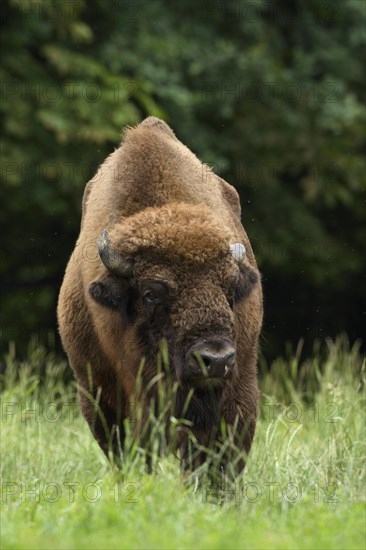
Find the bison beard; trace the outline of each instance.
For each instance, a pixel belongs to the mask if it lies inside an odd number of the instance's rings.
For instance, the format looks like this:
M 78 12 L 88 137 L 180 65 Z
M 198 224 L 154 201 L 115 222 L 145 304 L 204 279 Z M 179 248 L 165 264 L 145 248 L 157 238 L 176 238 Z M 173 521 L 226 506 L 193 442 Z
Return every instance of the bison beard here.
M 123 451 L 123 421 L 129 417 L 130 403 L 139 398 L 146 419 L 151 397 L 157 402 L 158 357 L 162 340 L 167 343 L 169 365 L 164 384 L 168 394 L 174 382 L 176 387 L 173 416 L 186 420 L 200 447 L 225 443 L 224 425 L 234 432 L 235 445 L 240 452 L 248 453 L 253 440 L 259 393 L 256 373 L 257 349 L 262 320 L 262 294 L 260 278 L 249 240 L 241 224 L 241 212 L 237 193 L 230 185 L 216 175 L 177 140 L 172 130 L 163 121 L 150 117 L 138 126 L 127 130 L 122 145 L 106 161 L 85 189 L 80 236 L 66 271 L 59 298 L 58 315 L 61 338 L 77 380 L 82 411 L 102 449 L 107 453 L 111 444 L 116 455 L 120 451 L 114 435 L 118 426 Z M 203 452 L 194 465 L 187 460 L 187 432 L 176 443 L 181 448 L 182 466 L 196 466 L 208 457 Z M 90 261 L 85 254 L 91 243 L 96 243 L 98 260 Z M 223 458 L 223 466 L 233 460 L 240 472 L 245 462 L 228 455 Z M 102 415 L 97 419 L 92 399 L 98 400 Z M 137 425 L 136 438 L 143 433 L 144 425 Z
M 196 388 L 193 395 L 190 400 L 188 397 L 189 390 L 179 388 L 177 392 L 176 405 L 176 418 L 184 418 L 192 423 L 192 427 L 199 432 L 204 432 L 211 435 L 213 428 L 219 425 L 220 417 L 220 411 L 219 406 L 223 391 L 222 387 L 211 387 L 204 389 Z M 188 401 L 188 408 L 186 405 Z
M 175 397 L 174 395 L 175 405 L 174 415 L 178 419 L 184 419 L 189 421 L 196 432 L 204 432 L 210 435 L 213 428 L 219 424 L 220 418 L 220 402 L 223 391 L 223 385 L 217 386 L 207 386 L 203 388 L 195 387 L 194 392 L 191 396 L 190 391 L 193 387 L 187 382 L 183 383 L 178 387 Z M 151 326 L 144 323 L 139 326 L 138 333 L 142 348 L 151 350 L 145 357 L 148 362 L 151 366 L 151 371 L 155 373 L 155 368 L 156 358 L 159 353 L 159 333 Z M 174 366 L 168 364 L 169 374 L 167 377 L 171 388 L 177 379 L 177 372 L 181 379 L 181 374 L 184 370 L 185 365 L 182 359 L 185 355 L 185 350 L 188 346 L 179 346 L 179 351 L 175 354 L 171 344 L 176 336 L 171 329 L 165 336 L 168 350 L 168 355 L 171 359 L 175 355 Z M 156 391 L 154 393 L 154 401 L 157 401 Z M 170 388 L 166 388 L 168 393 Z M 148 382 L 146 379 L 146 386 Z

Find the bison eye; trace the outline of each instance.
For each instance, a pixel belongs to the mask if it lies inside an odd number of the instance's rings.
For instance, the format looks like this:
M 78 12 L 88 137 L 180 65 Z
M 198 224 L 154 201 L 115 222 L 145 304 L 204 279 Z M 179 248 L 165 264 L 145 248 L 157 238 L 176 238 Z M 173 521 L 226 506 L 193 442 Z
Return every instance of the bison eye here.
M 152 304 L 156 303 L 157 302 L 159 298 L 155 293 L 155 292 L 149 289 L 150 290 L 146 290 L 143 294 L 143 297 L 147 303 Z
M 145 306 L 148 312 L 152 313 L 155 309 L 155 307 L 161 304 L 166 302 L 169 298 L 169 293 L 168 288 L 165 284 L 160 281 L 154 280 L 145 280 L 141 282 L 141 296 Z

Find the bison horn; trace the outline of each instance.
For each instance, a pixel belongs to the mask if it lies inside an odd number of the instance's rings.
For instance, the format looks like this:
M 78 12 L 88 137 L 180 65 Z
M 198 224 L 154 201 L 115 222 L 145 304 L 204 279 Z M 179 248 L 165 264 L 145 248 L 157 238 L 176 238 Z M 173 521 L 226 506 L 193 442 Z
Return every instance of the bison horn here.
M 116 275 L 124 277 L 128 277 L 132 276 L 133 272 L 133 261 L 127 257 L 117 252 L 110 248 L 109 236 L 107 229 L 104 229 L 97 239 L 97 246 L 100 258 L 107 269 L 112 273 Z
M 237 243 L 233 244 L 230 244 L 230 250 L 235 260 L 239 263 L 241 263 L 246 255 L 246 251 L 245 246 L 241 243 Z

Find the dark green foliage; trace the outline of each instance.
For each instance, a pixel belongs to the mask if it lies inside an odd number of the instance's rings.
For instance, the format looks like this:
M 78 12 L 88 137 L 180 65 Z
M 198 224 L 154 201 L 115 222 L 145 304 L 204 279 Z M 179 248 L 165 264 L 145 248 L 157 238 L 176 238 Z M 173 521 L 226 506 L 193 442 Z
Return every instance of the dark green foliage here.
M 7 291 L 3 309 L 4 343 L 11 337 L 24 342 L 30 333 L 54 327 L 56 298 L 65 265 L 77 236 L 83 187 L 100 162 L 118 145 L 122 127 L 153 113 L 166 119 L 184 143 L 238 189 L 241 196 L 244 225 L 253 243 L 263 277 L 266 300 L 266 321 L 263 344 L 264 353 L 273 354 L 283 349 L 283 342 L 305 336 L 305 347 L 315 338 L 347 331 L 353 341 L 360 333 L 366 305 L 365 275 L 365 131 L 366 113 L 364 99 L 365 4 L 360 0 L 265 1 L 261 0 L 226 1 L 180 0 L 71 2 L 71 13 L 60 0 L 49 2 L 15 0 L 5 3 L 3 34 L 3 99 L 2 178 L 1 203 L 7 207 L 2 220 L 4 239 L 2 289 Z

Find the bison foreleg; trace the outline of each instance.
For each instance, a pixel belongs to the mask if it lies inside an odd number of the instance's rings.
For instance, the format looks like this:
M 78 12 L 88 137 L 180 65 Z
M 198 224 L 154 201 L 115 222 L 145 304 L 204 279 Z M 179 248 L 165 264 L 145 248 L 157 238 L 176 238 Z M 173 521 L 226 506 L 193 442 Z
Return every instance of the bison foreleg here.
M 108 458 L 111 452 L 113 456 L 118 462 L 121 458 L 124 442 L 125 433 L 123 425 L 123 419 L 120 412 L 117 411 L 106 402 L 100 391 L 96 391 L 91 394 L 83 388 L 79 388 L 78 392 L 80 404 L 83 415 L 89 426 L 93 435 L 101 448 Z

